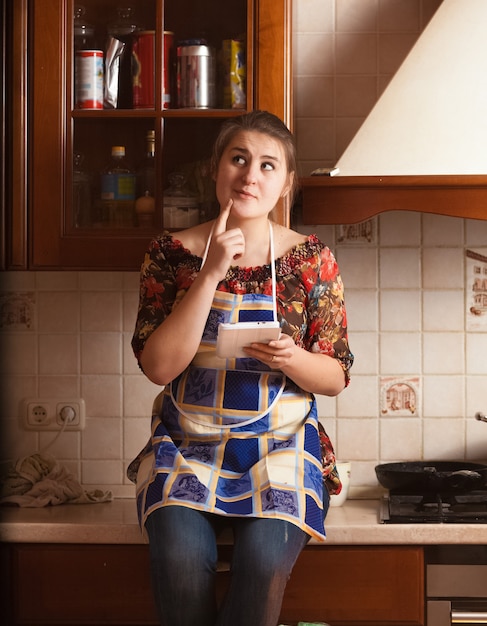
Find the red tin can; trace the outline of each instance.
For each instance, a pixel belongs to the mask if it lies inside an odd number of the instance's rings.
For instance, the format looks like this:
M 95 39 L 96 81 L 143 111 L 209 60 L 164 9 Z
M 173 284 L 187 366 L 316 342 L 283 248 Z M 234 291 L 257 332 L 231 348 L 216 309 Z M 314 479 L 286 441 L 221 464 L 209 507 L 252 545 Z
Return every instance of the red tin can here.
M 104 82 L 103 51 L 99 50 L 76 50 L 75 69 L 75 107 L 79 109 L 103 109 L 103 92 Z
M 173 63 L 173 55 L 174 33 L 170 31 L 164 31 L 163 62 L 163 81 L 162 108 L 167 109 L 171 108 L 171 70 Z
M 141 109 L 154 108 L 155 104 L 154 99 L 155 67 L 155 31 L 141 31 L 136 37 L 133 46 L 132 58 L 133 64 L 133 105 L 135 109 Z

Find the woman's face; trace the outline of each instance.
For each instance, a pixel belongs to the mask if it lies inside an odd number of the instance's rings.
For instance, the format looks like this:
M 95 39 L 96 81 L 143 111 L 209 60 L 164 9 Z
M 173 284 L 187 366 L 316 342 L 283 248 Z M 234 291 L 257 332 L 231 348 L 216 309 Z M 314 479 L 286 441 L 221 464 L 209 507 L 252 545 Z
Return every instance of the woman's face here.
M 279 141 L 265 134 L 255 131 L 240 131 L 231 140 L 223 153 L 216 172 L 216 193 L 220 206 L 225 206 L 229 200 L 233 199 L 232 216 L 242 218 L 253 218 L 267 216 L 275 206 L 281 196 L 286 195 L 290 189 L 290 176 L 288 171 L 285 153 Z

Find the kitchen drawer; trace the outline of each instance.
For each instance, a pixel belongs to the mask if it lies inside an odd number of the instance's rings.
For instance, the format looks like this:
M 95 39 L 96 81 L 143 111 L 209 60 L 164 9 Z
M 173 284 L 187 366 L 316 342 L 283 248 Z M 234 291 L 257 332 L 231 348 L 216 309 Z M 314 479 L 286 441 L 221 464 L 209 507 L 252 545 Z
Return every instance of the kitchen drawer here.
M 308 546 L 297 561 L 287 587 L 281 614 L 281 623 L 292 624 L 300 620 L 324 622 L 337 626 L 385 625 L 424 626 L 424 576 L 423 551 L 421 547 L 368 546 L 340 547 L 334 546 L 326 547 Z
M 11 547 L 11 562 L 14 600 L 13 617 L 15 625 L 48 624 L 52 626 L 60 624 L 72 624 L 95 625 L 109 624 L 137 626 L 158 624 L 153 604 L 149 573 L 149 558 L 147 546 L 129 545 L 18 544 Z

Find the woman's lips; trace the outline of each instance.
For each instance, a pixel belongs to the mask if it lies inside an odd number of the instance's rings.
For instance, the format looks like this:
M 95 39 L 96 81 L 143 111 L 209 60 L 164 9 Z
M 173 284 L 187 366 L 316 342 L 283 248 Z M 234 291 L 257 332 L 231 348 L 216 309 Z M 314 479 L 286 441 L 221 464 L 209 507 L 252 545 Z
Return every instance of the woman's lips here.
M 241 197 L 246 198 L 255 199 L 256 196 L 255 196 L 249 192 L 244 190 L 236 190 L 237 195 Z

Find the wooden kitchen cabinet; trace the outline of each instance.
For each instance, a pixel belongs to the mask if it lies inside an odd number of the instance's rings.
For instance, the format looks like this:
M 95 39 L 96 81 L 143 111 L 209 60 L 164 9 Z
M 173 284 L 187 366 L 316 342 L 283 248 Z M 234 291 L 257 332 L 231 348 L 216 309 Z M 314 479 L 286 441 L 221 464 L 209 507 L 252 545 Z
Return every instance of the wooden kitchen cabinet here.
M 148 546 L 141 545 L 13 544 L 9 546 L 2 544 L 2 573 L 10 585 L 2 585 L 2 616 L 10 626 L 58 625 L 101 626 L 110 624 L 120 626 L 157 625 L 150 584 Z M 326 547 L 307 546 L 299 557 L 287 587 L 282 608 L 280 624 L 294 625 L 301 621 L 323 621 L 335 626 L 424 626 L 423 549 L 419 547 L 374 546 Z M 228 582 L 228 572 L 220 572 L 217 589 L 221 598 Z M 230 546 L 221 546 L 221 559 L 226 560 L 229 556 Z
M 164 108 L 163 86 L 164 82 L 163 63 L 164 31 L 173 31 L 175 41 L 204 38 L 220 55 L 222 40 L 242 37 L 246 47 L 246 110 L 265 109 L 275 113 L 291 127 L 291 0 L 150 0 L 132 3 L 135 21 L 146 29 L 155 31 L 155 91 L 153 108 L 88 110 L 75 108 L 73 22 L 76 0 L 13 0 L 6 9 L 10 31 L 18 35 L 7 42 L 13 59 L 7 74 L 12 85 L 12 100 L 8 103 L 10 127 L 20 134 L 7 145 L 9 160 L 7 202 L 9 238 L 4 266 L 8 269 L 81 269 L 138 270 L 150 238 L 163 229 L 163 192 L 169 185 L 169 174 L 184 168 L 191 173 L 195 163 L 205 162 L 223 119 L 243 113 L 243 109 L 223 108 L 220 65 L 217 65 L 217 102 L 212 109 Z M 99 194 L 97 187 L 100 172 L 109 160 L 112 145 L 124 145 L 129 162 L 135 170 L 146 153 L 147 130 L 155 130 L 156 192 L 156 212 L 152 226 L 128 225 L 97 218 L 80 226 L 73 209 L 74 153 L 84 156 L 82 166 L 90 180 L 94 210 Z M 108 24 L 116 15 L 119 0 L 82 0 L 86 13 L 86 20 L 94 25 L 99 48 L 104 48 Z M 275 220 L 287 223 L 288 207 L 283 203 L 276 211 Z M 175 64 L 171 63 L 171 106 L 175 105 Z

